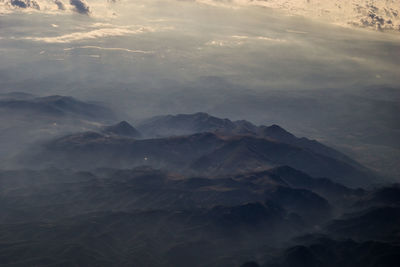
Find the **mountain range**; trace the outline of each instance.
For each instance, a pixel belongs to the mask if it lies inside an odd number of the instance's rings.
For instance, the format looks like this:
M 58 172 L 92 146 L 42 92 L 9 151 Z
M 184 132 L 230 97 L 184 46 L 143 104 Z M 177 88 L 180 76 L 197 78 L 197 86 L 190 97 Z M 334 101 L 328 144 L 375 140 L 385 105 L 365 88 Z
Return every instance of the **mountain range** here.
M 214 117 L 204 113 L 157 117 L 142 122 L 135 128 L 126 122 L 121 122 L 115 125 L 104 127 L 96 131 L 79 132 L 60 137 L 48 142 L 23 162 L 32 166 L 59 166 L 83 169 L 99 168 L 103 167 L 128 168 L 145 165 L 157 168 L 163 168 L 183 174 L 216 176 L 221 175 L 264 170 L 275 167 L 286 165 L 318 177 L 326 177 L 350 186 L 362 186 L 373 183 L 376 178 L 374 173 L 343 154 L 316 141 L 305 138 L 298 138 L 277 125 L 267 126 L 256 126 L 246 121 L 233 121 Z
M 0 97 L 4 104 L 1 109 L 16 112 L 15 121 L 4 120 L 3 128 L 17 122 L 26 127 L 25 137 L 31 136 L 39 127 L 54 127 L 53 123 L 65 125 L 57 131 L 44 131 L 40 139 L 35 139 L 21 148 L 11 160 L 14 164 L 0 170 L 0 266 L 213 266 L 217 267 L 240 266 L 309 267 L 352 266 L 397 267 L 400 257 L 400 185 L 387 183 L 380 186 L 374 183 L 383 183 L 379 176 L 346 155 L 315 140 L 299 138 L 277 125 L 257 126 L 245 120 L 233 121 L 202 113 L 159 116 L 141 121 L 133 125 L 119 118 L 112 111 L 98 103 L 89 103 L 63 96 L 38 97 L 20 93 Z M 23 117 L 29 112 L 29 120 Z

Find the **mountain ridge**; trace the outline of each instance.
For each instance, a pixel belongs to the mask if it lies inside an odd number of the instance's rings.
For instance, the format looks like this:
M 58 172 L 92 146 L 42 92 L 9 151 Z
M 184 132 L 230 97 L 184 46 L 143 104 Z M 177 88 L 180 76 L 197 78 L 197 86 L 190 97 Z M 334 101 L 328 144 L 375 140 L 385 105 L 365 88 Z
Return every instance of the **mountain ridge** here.
M 213 117 L 205 113 L 198 113 L 184 116 L 183 124 L 180 117 L 166 116 L 167 121 L 178 119 L 178 124 L 187 131 L 197 129 L 198 133 L 146 139 L 146 130 L 141 140 L 125 134 L 108 134 L 103 130 L 115 128 L 104 128 L 98 132 L 86 132 L 67 135 L 46 143 L 35 158 L 45 157 L 40 164 L 49 163 L 81 168 L 86 166 L 86 169 L 101 167 L 111 164 L 107 167 L 125 167 L 143 165 L 174 170 L 179 170 L 184 173 L 194 173 L 212 175 L 217 175 L 267 169 L 284 165 L 288 165 L 317 177 L 327 177 L 351 186 L 365 185 L 371 182 L 374 175 L 365 168 L 342 154 L 321 144 L 305 139 L 298 138 L 276 125 L 269 127 L 253 128 L 263 130 L 263 136 L 255 133 L 238 134 L 230 120 Z M 143 133 L 143 128 L 138 127 L 139 131 Z M 161 124 L 163 130 L 164 120 Z M 133 127 L 127 127 L 132 131 Z M 208 132 L 203 129 L 212 130 Z M 190 119 L 195 118 L 194 122 Z M 133 132 L 138 135 L 137 131 Z

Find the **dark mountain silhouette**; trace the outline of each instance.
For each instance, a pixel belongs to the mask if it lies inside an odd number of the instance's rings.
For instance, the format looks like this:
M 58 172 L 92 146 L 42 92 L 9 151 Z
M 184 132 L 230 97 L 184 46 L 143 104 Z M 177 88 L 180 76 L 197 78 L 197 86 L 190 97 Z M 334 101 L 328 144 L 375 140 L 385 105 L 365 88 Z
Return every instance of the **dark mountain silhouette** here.
M 400 184 L 394 184 L 392 185 L 388 185 L 377 188 L 365 194 L 363 198 L 359 199 L 359 201 L 355 203 L 354 207 L 361 208 L 375 207 L 386 206 L 400 206 Z
M 327 226 L 327 231 L 335 236 L 346 237 L 350 237 L 357 240 L 368 240 L 393 241 L 398 241 L 400 237 L 400 207 L 382 206 L 384 207 L 379 207 L 367 209 L 367 210 L 344 215 L 343 218 L 334 221 Z

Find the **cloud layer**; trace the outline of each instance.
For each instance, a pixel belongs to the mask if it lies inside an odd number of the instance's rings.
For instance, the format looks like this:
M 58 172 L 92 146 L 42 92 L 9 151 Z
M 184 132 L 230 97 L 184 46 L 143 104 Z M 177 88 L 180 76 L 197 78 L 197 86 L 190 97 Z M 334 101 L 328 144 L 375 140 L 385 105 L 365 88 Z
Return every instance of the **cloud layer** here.
M 222 7 L 234 8 L 238 9 L 244 6 L 261 6 L 276 9 L 284 12 L 290 15 L 298 15 L 310 18 L 316 18 L 331 23 L 348 27 L 358 27 L 372 29 L 382 31 L 393 31 L 400 32 L 400 6 L 398 0 L 334 0 L 330 1 L 324 0 L 293 0 L 289 1 L 279 0 L 198 0 L 189 1 L 167 0 L 161 5 L 168 5 L 173 6 L 177 4 L 183 5 L 187 2 L 197 3 Z M 134 5 L 140 6 L 147 5 L 147 3 L 107 0 L 91 0 L 90 5 L 84 0 L 51 0 L 2 0 L 0 3 L 0 14 L 8 13 L 18 10 L 25 10 L 45 12 L 61 12 L 70 11 L 85 15 L 103 16 L 106 14 L 97 14 L 107 12 L 115 15 L 114 8 L 117 9 Z

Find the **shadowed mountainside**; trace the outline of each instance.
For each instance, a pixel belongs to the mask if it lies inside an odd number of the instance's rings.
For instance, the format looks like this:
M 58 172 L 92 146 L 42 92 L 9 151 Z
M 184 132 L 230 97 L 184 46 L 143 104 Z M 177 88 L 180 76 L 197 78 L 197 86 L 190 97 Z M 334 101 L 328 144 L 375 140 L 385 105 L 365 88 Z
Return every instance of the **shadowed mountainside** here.
M 237 265 L 256 251 L 262 251 L 267 247 L 281 242 L 312 227 L 322 219 L 328 220 L 326 210 L 314 210 L 313 218 L 302 219 L 302 210 L 298 215 L 286 209 L 290 204 L 303 202 L 303 197 L 297 193 L 298 189 L 266 183 L 251 182 L 244 178 L 235 178 L 229 177 L 216 179 L 200 178 L 186 178 L 168 173 L 147 168 L 140 168 L 132 170 L 99 169 L 92 172 L 75 172 L 53 169 L 38 171 L 0 171 L 0 191 L 2 215 L 0 217 L 0 264 L 35 265 L 60 265 L 73 266 L 73 264 L 108 266 L 128 266 L 134 263 L 150 266 L 226 266 Z M 303 192 L 316 198 L 313 205 L 330 208 L 325 199 L 303 188 Z M 290 198 L 283 203 L 273 197 L 282 187 Z M 24 255 L 16 257 L 20 251 L 25 251 Z
M 184 114 L 161 116 L 157 116 L 140 122 L 137 126 L 139 130 L 147 137 L 162 137 L 186 135 L 205 132 L 213 132 L 220 135 L 234 136 L 237 135 L 246 135 L 271 139 L 280 142 L 293 145 L 327 156 L 346 161 L 352 161 L 349 157 L 314 140 L 310 140 L 306 138 L 298 138 L 284 129 L 277 125 L 265 126 L 257 126 L 245 120 L 233 121 L 212 116 L 206 113 L 195 113 L 193 114 Z
M 373 260 L 369 266 L 397 266 L 381 264 L 394 262 L 399 252 L 395 231 L 399 232 L 398 220 L 388 219 L 399 212 L 397 207 L 380 208 L 387 215 L 383 217 L 375 211 L 362 211 L 336 219 L 332 209 L 344 209 L 337 204 L 346 201 L 354 203 L 371 193 L 350 189 L 325 179 L 317 179 L 300 172 L 284 167 L 268 171 L 216 178 L 188 177 L 144 167 L 131 170 L 99 169 L 89 172 L 76 172 L 65 170 L 50 169 L 38 171 L 0 171 L 0 207 L 2 211 L 0 218 L 0 263 L 4 266 L 77 266 L 130 266 L 134 264 L 149 266 L 238 266 L 250 259 L 267 262 L 267 266 L 333 266 L 342 262 L 346 266 L 359 266 Z M 319 189 L 320 181 L 324 181 L 323 192 L 331 191 L 332 198 L 325 198 L 305 187 L 314 187 Z M 295 187 L 285 181 L 295 180 L 297 174 L 301 182 Z M 315 237 L 291 238 L 308 233 L 315 233 Z M 335 239 L 351 236 L 355 241 Z M 323 239 L 317 237 L 322 234 L 326 235 Z M 346 255 L 352 255 L 350 262 Z M 370 232 L 371 224 L 375 230 Z M 379 241 L 370 241 L 378 237 Z
M 374 175 L 365 168 L 351 160 L 347 161 L 342 157 L 332 157 L 317 153 L 313 150 L 273 139 L 250 135 L 244 135 L 228 136 L 215 133 L 199 133 L 191 135 L 151 139 L 140 139 L 132 138 L 126 135 L 107 135 L 97 132 L 83 132 L 62 137 L 47 143 L 37 153 L 25 158 L 25 162 L 33 166 L 56 166 L 86 169 L 105 167 L 124 168 L 143 165 L 147 165 L 158 168 L 164 168 L 183 173 L 210 175 L 218 175 L 263 170 L 279 166 L 286 165 L 318 177 L 327 177 L 350 186 L 357 186 L 369 184 L 374 180 Z

